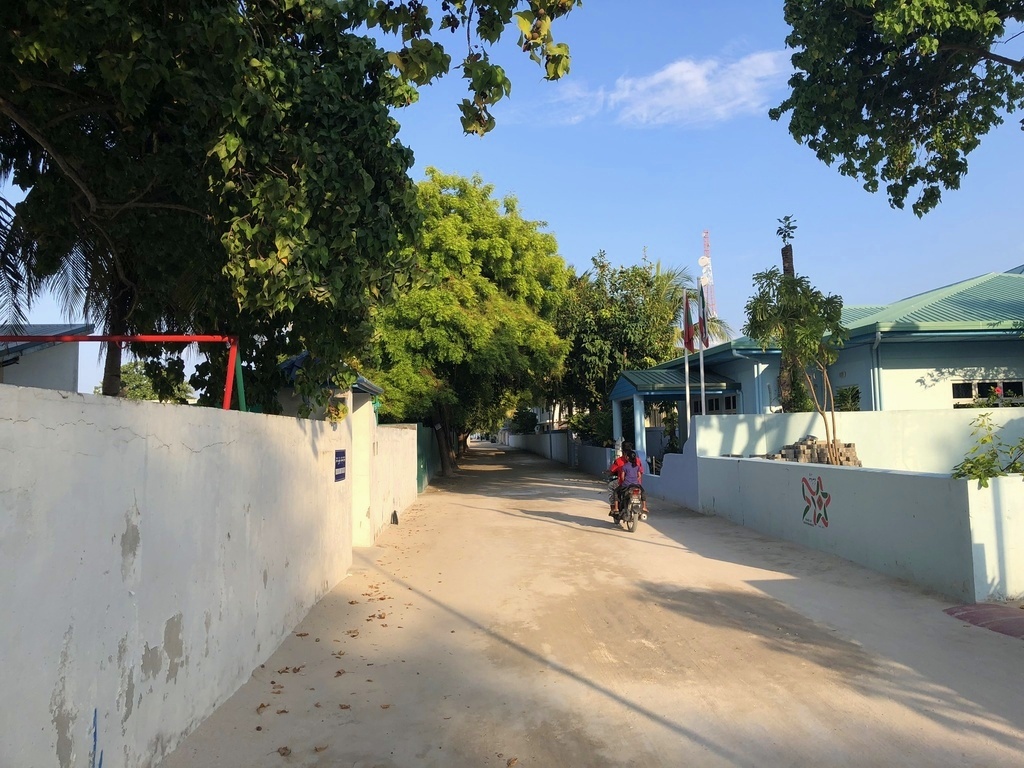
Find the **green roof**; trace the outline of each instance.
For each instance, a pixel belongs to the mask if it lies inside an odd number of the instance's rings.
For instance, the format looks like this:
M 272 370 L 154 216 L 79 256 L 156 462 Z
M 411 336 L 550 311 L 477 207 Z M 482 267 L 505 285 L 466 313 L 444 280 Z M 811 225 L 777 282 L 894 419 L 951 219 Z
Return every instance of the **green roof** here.
M 686 382 L 686 377 L 682 369 L 654 369 L 623 371 L 621 376 L 634 385 L 638 391 L 646 391 L 677 390 L 685 388 Z M 727 389 L 735 387 L 735 382 L 723 376 L 705 371 L 705 389 Z M 691 368 L 689 378 L 691 387 L 700 387 L 700 372 L 694 364 Z
M 877 307 L 852 306 L 844 309 L 842 322 L 851 330 L 851 336 L 871 331 L 1019 331 L 1024 317 L 1024 275 L 1012 273 L 990 273 L 903 299 L 887 306 Z

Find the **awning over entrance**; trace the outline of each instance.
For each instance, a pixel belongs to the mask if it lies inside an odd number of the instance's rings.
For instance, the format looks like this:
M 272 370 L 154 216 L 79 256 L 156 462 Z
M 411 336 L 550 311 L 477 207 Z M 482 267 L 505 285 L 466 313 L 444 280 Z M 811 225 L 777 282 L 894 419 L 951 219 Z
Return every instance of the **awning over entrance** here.
M 611 394 L 611 399 L 615 401 L 629 399 L 638 394 L 648 400 L 681 400 L 685 398 L 686 390 L 686 377 L 684 371 L 679 369 L 650 369 L 638 371 L 623 371 Z M 738 392 L 742 388 L 740 383 L 713 372 L 705 371 L 705 391 L 709 393 Z M 700 373 L 692 365 L 689 378 L 691 397 L 695 392 L 699 397 L 700 389 Z

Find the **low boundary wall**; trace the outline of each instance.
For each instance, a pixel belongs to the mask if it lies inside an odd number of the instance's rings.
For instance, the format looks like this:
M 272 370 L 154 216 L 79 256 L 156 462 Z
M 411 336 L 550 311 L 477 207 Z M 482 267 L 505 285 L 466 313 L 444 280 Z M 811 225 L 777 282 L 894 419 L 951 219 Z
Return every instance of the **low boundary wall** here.
M 374 446 L 353 446 L 350 419 L 339 424 L 203 408 L 146 403 L 0 385 L 0 558 L 5 576 L 0 582 L 0 657 L 6 660 L 0 709 L 0 752 L 4 766 L 89 766 L 94 740 L 109 764 L 134 768 L 156 764 L 248 678 L 325 593 L 344 577 L 352 561 L 352 476 L 348 463 L 355 449 L 372 458 L 373 489 L 391 508 L 415 498 L 415 430 L 382 430 Z
M 1024 503 L 1024 487 L 1019 478 L 1003 478 L 990 489 L 976 489 L 977 482 L 942 475 L 734 458 L 704 457 L 699 459 L 700 485 L 700 512 L 720 516 L 763 533 L 846 558 L 871 569 L 913 583 L 956 600 L 969 602 L 1024 597 L 1024 569 L 1019 565 L 1024 536 L 1024 525 L 1016 512 Z

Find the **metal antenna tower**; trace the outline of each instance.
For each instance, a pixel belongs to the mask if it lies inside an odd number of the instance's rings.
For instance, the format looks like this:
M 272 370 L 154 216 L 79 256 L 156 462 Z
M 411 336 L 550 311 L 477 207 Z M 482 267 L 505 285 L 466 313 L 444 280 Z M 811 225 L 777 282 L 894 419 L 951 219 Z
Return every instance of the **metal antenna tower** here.
M 713 276 L 711 260 L 709 230 L 703 230 L 703 255 L 698 262 L 702 269 L 702 274 L 700 279 L 700 283 L 704 288 L 707 311 L 707 316 L 713 318 L 717 316 Z

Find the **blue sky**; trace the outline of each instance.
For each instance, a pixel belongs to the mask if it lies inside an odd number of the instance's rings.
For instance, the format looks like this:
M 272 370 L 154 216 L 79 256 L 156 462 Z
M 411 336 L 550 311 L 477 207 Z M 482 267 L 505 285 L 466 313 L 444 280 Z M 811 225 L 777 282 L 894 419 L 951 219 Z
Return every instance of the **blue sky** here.
M 572 71 L 562 82 L 544 82 L 541 70 L 518 51 L 512 34 L 490 51 L 513 79 L 512 96 L 495 107 L 498 127 L 484 138 L 462 136 L 457 105 L 465 90 L 457 74 L 422 91 L 420 102 L 395 114 L 403 126 L 400 139 L 415 150 L 417 179 L 432 165 L 447 173 L 477 174 L 494 186 L 496 196 L 516 195 L 525 218 L 547 222 L 564 258 L 581 272 L 601 248 L 615 264 L 637 263 L 646 247 L 648 258 L 698 274 L 703 230 L 709 230 L 718 314 L 739 332 L 753 274 L 780 263 L 777 218 L 792 214 L 799 224 L 794 245 L 796 270 L 821 290 L 841 295 L 847 305 L 884 303 L 984 273 L 1005 270 L 1024 263 L 1017 173 L 1024 155 L 1024 140 L 1015 116 L 990 134 L 970 157 L 970 170 L 960 190 L 945 193 L 940 207 L 919 220 L 910 210 L 892 210 L 884 195 L 866 193 L 857 180 L 842 177 L 789 137 L 786 122 L 771 122 L 766 112 L 784 98 L 790 69 L 781 1 L 751 0 L 633 0 L 628 4 L 590 0 L 555 25 L 555 38 L 572 46 Z M 81 389 L 90 392 L 99 378 L 95 351 L 84 349 Z M 35 322 L 61 321 L 55 306 L 43 301 L 31 318 Z M 454 36 L 449 51 L 461 59 L 464 37 Z

